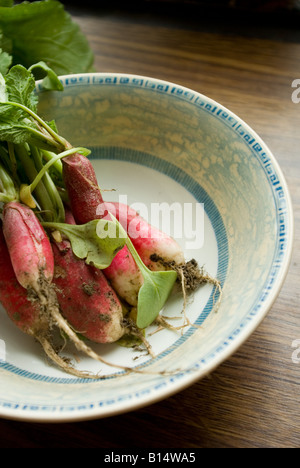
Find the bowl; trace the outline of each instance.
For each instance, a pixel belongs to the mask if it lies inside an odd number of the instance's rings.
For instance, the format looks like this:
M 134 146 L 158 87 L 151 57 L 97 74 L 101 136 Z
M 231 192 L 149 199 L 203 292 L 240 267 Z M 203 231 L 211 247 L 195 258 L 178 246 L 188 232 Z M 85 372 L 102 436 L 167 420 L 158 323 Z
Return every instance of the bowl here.
M 148 215 L 148 221 L 174 236 L 184 251 L 186 259 L 195 259 L 210 276 L 217 279 L 222 289 L 222 297 L 216 295 L 215 285 L 208 283 L 200 287 L 187 302 L 186 312 L 192 325 L 176 331 L 153 329 L 148 338 L 156 357 L 114 344 L 95 345 L 95 350 L 114 363 L 132 366 L 142 365 L 145 372 L 125 375 L 122 370 L 110 368 L 106 378 L 98 380 L 82 379 L 67 374 L 46 362 L 39 345 L 30 337 L 17 330 L 2 309 L 0 339 L 0 413 L 2 417 L 28 421 L 74 421 L 106 417 L 126 412 L 154 403 L 186 388 L 213 371 L 245 342 L 266 315 L 281 289 L 289 266 L 293 236 L 293 218 L 289 192 L 282 172 L 269 148 L 247 124 L 225 107 L 200 93 L 176 84 L 149 77 L 125 74 L 93 73 L 59 77 L 64 85 L 64 92 L 47 92 L 38 81 L 39 114 L 48 120 L 55 119 L 59 132 L 74 145 L 91 148 L 91 157 L 105 200 L 122 201 Z M 182 320 L 183 300 L 181 295 L 175 294 L 170 297 L 163 314 L 178 323 Z M 81 355 L 77 367 L 103 372 L 100 363 Z

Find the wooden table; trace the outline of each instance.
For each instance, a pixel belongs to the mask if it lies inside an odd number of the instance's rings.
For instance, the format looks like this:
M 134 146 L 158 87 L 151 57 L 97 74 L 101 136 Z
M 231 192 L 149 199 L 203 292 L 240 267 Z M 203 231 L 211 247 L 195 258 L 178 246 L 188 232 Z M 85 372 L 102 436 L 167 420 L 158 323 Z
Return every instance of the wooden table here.
M 292 346 L 293 341 L 300 338 L 300 297 L 299 293 L 300 231 L 300 105 L 292 102 L 292 81 L 300 77 L 300 31 L 292 28 L 267 27 L 254 16 L 248 24 L 220 22 L 216 24 L 212 17 L 195 17 L 189 13 L 172 16 L 111 10 L 102 11 L 73 9 L 72 14 L 88 38 L 95 53 L 95 67 L 97 71 L 141 74 L 176 82 L 200 92 L 218 101 L 236 113 L 255 129 L 270 147 L 284 172 L 293 201 L 295 218 L 295 237 L 294 252 L 288 276 L 279 296 L 265 320 L 241 348 L 209 376 L 176 395 L 153 405 L 122 415 L 104 419 L 74 423 L 48 424 L 0 420 L 0 446 L 7 448 L 103 448 L 108 449 L 127 448 L 196 448 L 299 447 L 300 440 L 300 363 L 293 363 L 292 353 L 296 351 Z

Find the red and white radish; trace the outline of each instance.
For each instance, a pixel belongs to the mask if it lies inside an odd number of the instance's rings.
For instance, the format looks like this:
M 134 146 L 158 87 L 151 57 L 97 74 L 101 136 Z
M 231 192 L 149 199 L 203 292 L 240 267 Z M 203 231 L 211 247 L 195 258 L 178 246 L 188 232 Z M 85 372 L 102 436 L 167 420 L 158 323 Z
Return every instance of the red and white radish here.
M 157 258 L 163 259 L 166 263 L 173 262 L 179 265 L 185 262 L 184 252 L 178 243 L 174 239 L 157 228 L 149 224 L 139 213 L 129 206 L 125 204 L 116 202 L 105 203 L 105 207 L 117 218 L 127 232 L 134 246 L 145 265 L 152 270 L 159 270 L 163 268 L 162 264 L 156 261 Z
M 3 216 L 3 232 L 9 257 L 18 285 L 24 289 L 31 304 L 34 308 L 35 314 L 32 319 L 34 327 L 28 328 L 29 333 L 39 340 L 48 356 L 56 363 L 66 371 L 80 377 L 101 378 L 75 369 L 57 354 L 50 342 L 51 333 L 54 327 L 64 332 L 74 344 L 78 350 L 103 363 L 111 365 L 95 352 L 81 340 L 61 314 L 54 286 L 52 282 L 54 271 L 54 259 L 51 244 L 41 224 L 32 210 L 19 202 L 12 202 L 4 205 Z M 13 316 L 13 304 L 10 309 L 10 316 Z M 128 370 L 126 367 L 115 365 L 115 367 Z M 20 327 L 26 332 L 26 326 Z M 18 253 L 18 248 L 22 253 Z
M 70 203 L 72 213 L 77 224 L 83 224 L 95 219 L 101 219 L 107 217 L 108 213 L 105 207 L 101 191 L 98 185 L 96 174 L 91 161 L 80 154 L 76 154 L 62 159 L 63 169 L 63 176 Z M 104 274 L 110 282 L 113 288 L 122 299 L 126 301 L 129 305 L 136 306 L 138 293 L 143 281 L 140 271 L 126 245 L 116 255 L 109 267 L 103 270 Z M 100 209 L 104 207 L 104 210 Z
M 70 206 L 71 210 L 77 224 L 84 224 L 94 219 L 98 219 L 97 210 L 99 204 L 103 203 L 103 199 L 97 180 L 94 168 L 90 160 L 86 157 L 78 153 L 75 154 L 62 159 L 63 171 L 63 178 L 69 198 Z
M 37 301 L 34 302 L 29 299 L 26 289 L 21 286 L 16 277 L 3 233 L 2 225 L 0 231 L 0 301 L 10 318 L 17 326 L 21 330 L 29 335 L 36 336 L 40 333 L 46 333 L 48 329 L 48 321 L 41 313 L 41 309 Z
M 198 263 L 193 259 L 186 261 L 183 250 L 175 239 L 148 223 L 139 213 L 129 206 L 125 204 L 116 202 L 106 202 L 103 206 L 99 207 L 99 212 L 109 212 L 119 221 L 127 233 L 137 253 L 145 266 L 153 272 L 174 270 L 177 274 L 177 280 L 184 298 L 184 305 L 183 310 L 186 321 L 184 326 L 190 323 L 185 313 L 186 307 L 187 294 L 194 292 L 201 285 L 208 283 L 212 284 L 219 293 L 218 305 L 220 303 L 222 290 L 219 281 L 203 271 L 203 269 L 199 268 Z M 128 266 L 125 262 L 119 266 L 119 282 L 126 281 L 126 269 Z M 172 328 L 164 321 L 164 326 Z M 158 321 L 163 320 L 159 316 Z
M 63 315 L 76 331 L 93 342 L 100 343 L 109 343 L 114 342 L 121 338 L 125 332 L 125 328 L 123 324 L 123 310 L 120 301 L 115 292 L 108 282 L 102 271 L 90 265 L 87 265 L 85 261 L 75 256 L 72 249 L 70 241 L 66 239 L 59 242 L 52 242 L 52 246 L 54 257 L 55 268 L 53 282 L 57 287 L 57 297 Z M 75 224 L 74 219 L 69 211 L 66 210 L 66 222 L 70 224 Z
M 220 290 L 219 282 L 203 272 L 194 259 L 186 261 L 180 245 L 171 237 L 152 226 L 134 210 L 125 204 L 104 202 L 97 180 L 96 174 L 92 164 L 88 159 L 76 154 L 63 159 L 63 175 L 70 202 L 75 219 L 78 224 L 85 223 L 92 220 L 105 218 L 110 219 L 110 212 L 119 222 L 128 236 L 136 253 L 130 248 L 128 243 L 116 254 L 109 267 L 103 270 L 104 275 L 108 278 L 113 288 L 121 298 L 131 306 L 144 309 L 142 313 L 138 313 L 139 317 L 143 316 L 144 320 L 138 319 L 136 323 L 145 324 L 149 323 L 156 313 L 149 313 L 149 322 L 146 318 L 146 308 L 144 298 L 151 282 L 157 284 L 151 290 L 158 300 L 159 293 L 157 288 L 163 287 L 161 281 L 157 283 L 155 279 L 150 280 L 150 276 L 143 266 L 153 272 L 169 272 L 170 283 L 166 289 L 170 291 L 170 285 L 174 277 L 170 272 L 177 273 L 177 281 L 180 285 L 186 304 L 186 294 L 192 292 L 202 284 L 209 282 L 213 284 Z M 136 254 L 142 262 L 137 261 Z M 145 276 L 148 278 L 145 286 Z M 141 290 L 143 298 L 141 302 Z
M 111 265 L 103 270 L 103 273 L 110 282 L 115 291 L 117 291 L 118 295 L 130 305 L 133 306 L 137 306 L 139 291 L 143 283 L 143 277 L 132 255 L 129 251 L 127 246 L 125 245 L 116 255 L 111 263 Z
M 3 233 L 2 225 L 0 231 L 0 302 L 9 317 L 19 330 L 33 337 L 39 341 L 44 351 L 49 358 L 61 368 L 72 374 L 82 377 L 91 377 L 85 373 L 80 372 L 68 365 L 63 358 L 58 355 L 51 342 L 52 325 L 52 321 L 49 322 L 49 318 L 43 305 L 38 301 L 32 299 L 25 288 L 21 285 L 17 279 Z
M 14 271 L 20 285 L 37 293 L 40 298 L 44 295 L 44 284 L 50 284 L 52 280 L 54 271 L 54 263 L 52 249 L 47 235 L 33 211 L 28 207 L 18 202 L 11 202 L 4 205 L 3 214 L 3 232 L 9 252 Z

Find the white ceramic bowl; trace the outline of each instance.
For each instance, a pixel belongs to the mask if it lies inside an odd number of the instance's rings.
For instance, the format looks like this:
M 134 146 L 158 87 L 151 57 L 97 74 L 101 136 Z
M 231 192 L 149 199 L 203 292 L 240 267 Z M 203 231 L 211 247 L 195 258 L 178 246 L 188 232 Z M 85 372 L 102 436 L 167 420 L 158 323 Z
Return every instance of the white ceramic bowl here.
M 213 287 L 207 284 L 197 291 L 187 309 L 188 316 L 202 328 L 186 328 L 183 332 L 162 331 L 149 338 L 157 357 L 151 360 L 142 356 L 134 364 L 132 351 L 115 345 L 97 345 L 95 349 L 114 362 L 132 366 L 145 362 L 146 374 L 122 375 L 122 371 L 110 369 L 110 377 L 99 381 L 77 379 L 46 363 L 40 347 L 29 337 L 18 331 L 1 309 L 0 350 L 0 416 L 9 418 L 32 421 L 70 421 L 105 417 L 128 411 L 153 403 L 179 391 L 211 372 L 244 342 L 264 318 L 278 294 L 285 278 L 291 256 L 293 225 L 292 209 L 286 182 L 274 157 L 261 139 L 245 122 L 218 103 L 196 92 L 175 84 L 141 76 L 117 74 L 85 74 L 60 77 L 65 87 L 63 92 L 48 93 L 37 87 L 40 97 L 40 114 L 46 118 L 55 119 L 60 133 L 74 145 L 92 148 L 92 160 L 106 200 L 114 200 L 121 196 L 131 205 L 139 201 L 150 210 L 153 203 L 180 207 L 205 208 L 197 214 L 202 219 L 199 225 L 196 218 L 185 232 L 188 220 L 184 219 L 183 236 L 177 235 L 188 259 L 193 257 L 212 275 L 221 281 L 224 294 L 217 314 L 213 308 Z M 171 316 L 181 315 L 182 299 L 174 296 L 168 303 L 165 313 Z M 102 369 L 98 363 L 82 356 L 78 367 L 95 371 Z M 197 227 L 196 241 L 190 238 L 191 231 Z M 171 373 L 163 376 L 158 373 L 163 370 Z M 177 368 L 182 372 L 172 373 Z

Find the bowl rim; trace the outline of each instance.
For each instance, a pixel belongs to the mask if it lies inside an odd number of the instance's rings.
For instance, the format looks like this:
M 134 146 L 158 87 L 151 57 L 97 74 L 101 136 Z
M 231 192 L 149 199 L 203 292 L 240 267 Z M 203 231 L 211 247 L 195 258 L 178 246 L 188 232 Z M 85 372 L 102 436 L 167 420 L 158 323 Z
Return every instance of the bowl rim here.
M 77 413 L 49 414 L 33 412 L 29 414 L 23 411 L 12 411 L 4 408 L 0 409 L 0 415 L 8 419 L 16 419 L 30 422 L 35 421 L 56 422 L 79 421 L 107 417 L 135 410 L 148 405 L 153 404 L 177 393 L 192 385 L 212 372 L 237 351 L 240 346 L 248 339 L 267 315 L 279 294 L 286 278 L 290 265 L 292 255 L 294 239 L 294 221 L 292 201 L 286 180 L 282 170 L 277 160 L 267 144 L 262 139 L 255 130 L 236 114 L 225 106 L 213 99 L 199 92 L 182 85 L 161 79 L 137 74 L 105 72 L 85 73 L 61 75 L 58 77 L 63 83 L 67 80 L 81 79 L 84 87 L 86 77 L 104 78 L 123 77 L 131 79 L 148 80 L 159 85 L 176 87 L 187 93 L 192 93 L 212 105 L 217 106 L 234 118 L 252 135 L 267 153 L 282 185 L 285 194 L 288 228 L 285 251 L 275 283 L 266 300 L 256 315 L 247 324 L 229 345 L 202 367 L 192 374 L 186 374 L 184 379 L 176 380 L 171 387 L 167 386 L 155 394 L 140 396 L 138 400 L 124 404 L 120 404 L 113 407 L 104 406 L 97 411 L 84 411 Z M 36 82 L 36 92 L 43 92 L 42 80 Z

